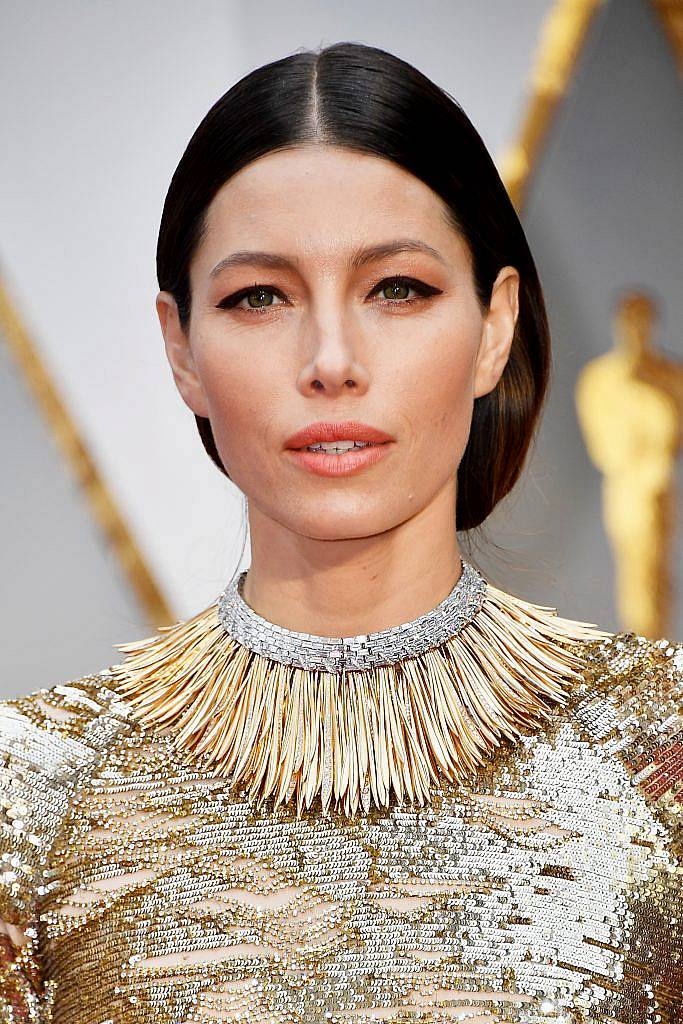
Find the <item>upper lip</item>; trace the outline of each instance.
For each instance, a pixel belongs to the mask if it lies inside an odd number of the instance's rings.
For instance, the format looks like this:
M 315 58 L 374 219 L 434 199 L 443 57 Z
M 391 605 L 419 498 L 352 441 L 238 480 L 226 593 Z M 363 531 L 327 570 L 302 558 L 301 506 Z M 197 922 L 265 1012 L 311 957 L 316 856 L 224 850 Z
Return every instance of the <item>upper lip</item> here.
M 383 431 L 363 423 L 355 421 L 344 421 L 338 422 L 320 421 L 309 425 L 292 435 L 285 443 L 285 447 L 295 449 L 322 442 L 331 442 L 337 440 L 369 441 L 380 443 L 393 440 L 392 436 Z

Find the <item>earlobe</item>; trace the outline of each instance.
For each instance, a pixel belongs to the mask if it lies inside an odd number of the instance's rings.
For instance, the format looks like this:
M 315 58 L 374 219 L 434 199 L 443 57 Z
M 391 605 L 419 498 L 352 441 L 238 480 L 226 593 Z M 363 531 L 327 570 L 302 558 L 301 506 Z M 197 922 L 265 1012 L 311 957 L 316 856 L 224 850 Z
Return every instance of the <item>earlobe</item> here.
M 174 381 L 185 404 L 197 415 L 208 416 L 206 399 L 198 376 L 189 339 L 180 322 L 176 300 L 170 292 L 160 291 L 156 299 L 156 307 L 164 340 L 166 355 L 172 370 Z

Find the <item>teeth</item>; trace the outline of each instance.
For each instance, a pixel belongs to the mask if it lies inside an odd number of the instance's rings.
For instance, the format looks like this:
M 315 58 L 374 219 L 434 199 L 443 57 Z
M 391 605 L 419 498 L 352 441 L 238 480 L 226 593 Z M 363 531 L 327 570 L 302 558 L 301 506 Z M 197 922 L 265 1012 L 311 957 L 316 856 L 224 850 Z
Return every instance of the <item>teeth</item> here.
M 339 440 L 332 442 L 324 442 L 314 445 L 306 446 L 306 450 L 313 451 L 321 451 L 329 453 L 344 453 L 356 448 L 362 448 L 370 445 L 373 442 L 363 442 Z

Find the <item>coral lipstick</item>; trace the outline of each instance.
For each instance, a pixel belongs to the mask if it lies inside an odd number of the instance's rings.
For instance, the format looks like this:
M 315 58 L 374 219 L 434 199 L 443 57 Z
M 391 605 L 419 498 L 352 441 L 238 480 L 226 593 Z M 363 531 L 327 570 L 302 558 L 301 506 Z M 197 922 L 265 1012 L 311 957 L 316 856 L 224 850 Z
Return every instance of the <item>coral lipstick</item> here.
M 385 432 L 356 421 L 331 422 L 321 421 L 309 425 L 291 436 L 285 444 L 285 448 L 296 462 L 305 470 L 327 477 L 345 476 L 357 473 L 383 459 L 394 446 L 394 438 Z
M 302 468 L 322 476 L 331 477 L 344 476 L 356 473 L 382 459 L 393 446 L 392 441 L 361 448 L 355 449 L 343 454 L 331 454 L 323 452 L 313 452 L 306 449 L 289 449 L 290 454 Z
M 357 421 L 348 420 L 339 422 L 325 421 L 319 421 L 311 424 L 292 435 L 285 443 L 286 448 L 296 449 L 322 442 L 330 442 L 338 440 L 367 441 L 380 443 L 395 440 L 392 436 L 374 427 Z

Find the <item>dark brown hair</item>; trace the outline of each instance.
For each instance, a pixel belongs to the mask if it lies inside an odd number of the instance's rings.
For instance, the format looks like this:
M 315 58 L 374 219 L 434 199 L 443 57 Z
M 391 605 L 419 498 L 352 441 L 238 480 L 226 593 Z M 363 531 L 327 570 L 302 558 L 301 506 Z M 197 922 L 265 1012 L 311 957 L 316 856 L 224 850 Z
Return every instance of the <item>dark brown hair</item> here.
M 191 312 L 189 266 L 204 233 L 207 209 L 221 186 L 245 165 L 268 153 L 303 143 L 319 142 L 388 158 L 427 184 L 445 202 L 452 225 L 464 238 L 470 250 L 476 294 L 483 310 L 488 309 L 493 282 L 502 266 L 513 265 L 520 274 L 519 313 L 509 359 L 495 389 L 475 399 L 469 440 L 458 468 L 456 522 L 458 531 L 479 527 L 519 478 L 531 443 L 548 386 L 551 363 L 550 336 L 542 288 L 521 223 L 485 144 L 458 102 L 410 64 L 385 50 L 359 43 L 339 42 L 319 50 L 298 52 L 255 69 L 230 88 L 209 110 L 192 136 L 172 178 L 163 209 L 157 247 L 158 288 L 174 294 L 183 328 L 188 328 Z M 206 452 L 226 476 L 208 418 L 195 417 Z

